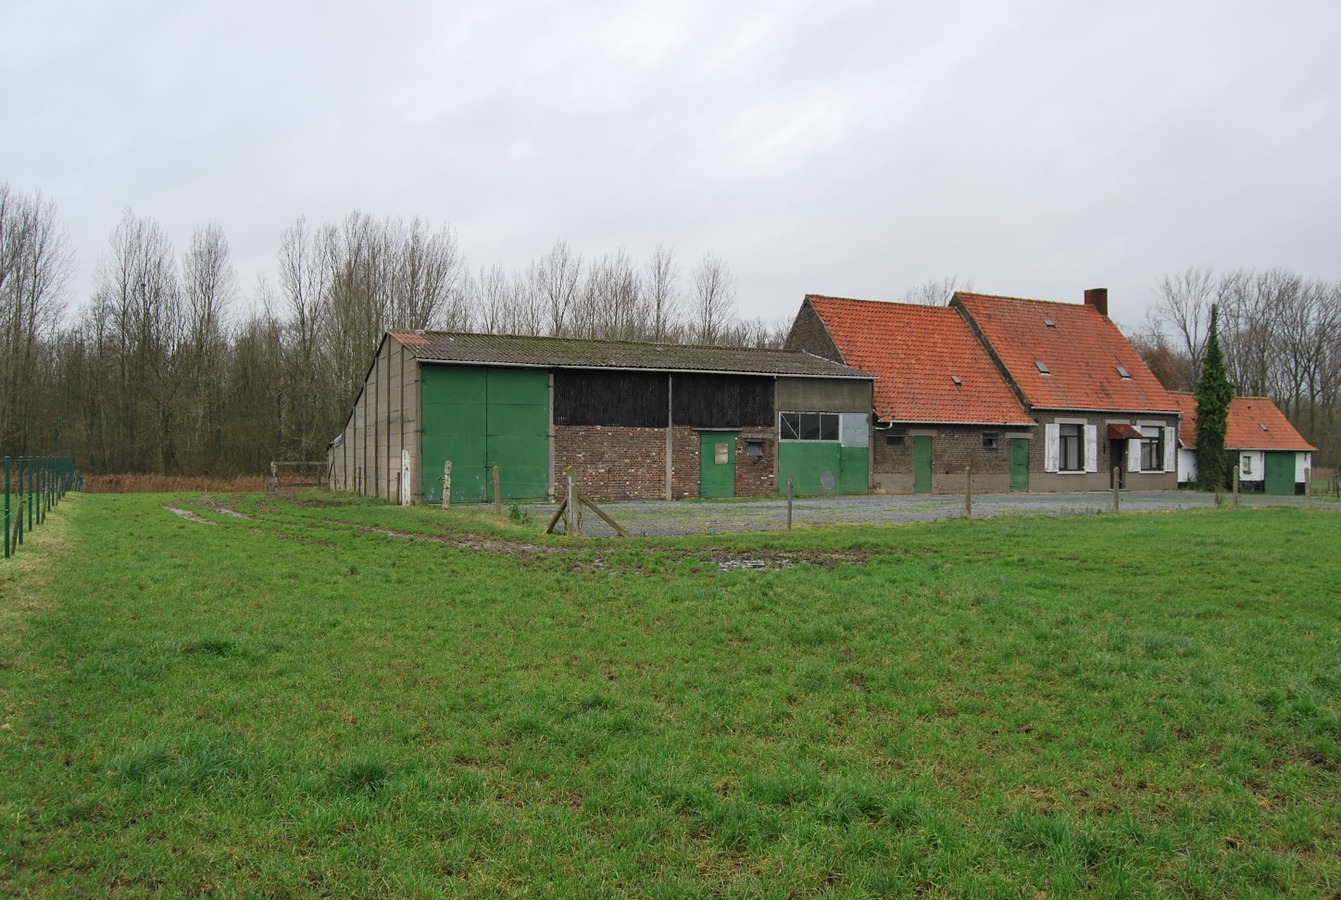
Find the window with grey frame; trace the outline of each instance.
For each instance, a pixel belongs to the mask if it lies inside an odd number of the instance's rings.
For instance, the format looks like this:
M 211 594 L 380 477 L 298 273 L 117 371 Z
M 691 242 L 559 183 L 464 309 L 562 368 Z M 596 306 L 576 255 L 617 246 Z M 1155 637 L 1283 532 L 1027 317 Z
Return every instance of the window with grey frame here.
M 1140 446 L 1140 471 L 1153 472 L 1164 471 L 1164 428 L 1157 426 L 1141 426 L 1139 429 L 1142 435 Z
M 839 441 L 839 415 L 835 413 L 797 412 L 782 412 L 780 419 L 780 439 L 786 441 Z
M 1078 472 L 1083 470 L 1083 426 L 1079 424 L 1060 424 L 1058 429 L 1059 441 L 1058 467 L 1060 471 L 1069 472 Z

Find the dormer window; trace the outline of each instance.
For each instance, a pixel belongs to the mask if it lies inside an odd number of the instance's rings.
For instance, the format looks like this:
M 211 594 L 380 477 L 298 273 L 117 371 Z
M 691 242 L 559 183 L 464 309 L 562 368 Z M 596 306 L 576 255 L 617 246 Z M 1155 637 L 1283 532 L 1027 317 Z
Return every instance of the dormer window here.
M 1130 380 L 1132 377 L 1131 373 L 1124 366 L 1118 365 L 1116 369 L 1121 378 L 1125 380 Z
M 1043 375 L 1050 375 L 1051 373 L 1046 363 L 1041 360 L 1036 360 L 1035 364 L 1039 371 Z

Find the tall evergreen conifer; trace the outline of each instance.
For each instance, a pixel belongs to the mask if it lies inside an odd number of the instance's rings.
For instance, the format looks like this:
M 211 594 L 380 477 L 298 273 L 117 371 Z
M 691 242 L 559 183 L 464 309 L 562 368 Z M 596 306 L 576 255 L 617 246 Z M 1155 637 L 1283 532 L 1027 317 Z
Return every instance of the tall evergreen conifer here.
M 1218 340 L 1217 309 L 1212 305 L 1210 327 L 1201 367 L 1201 373 L 1196 385 L 1197 429 L 1196 451 L 1198 470 L 1198 483 L 1202 490 L 1219 490 L 1227 486 L 1228 470 L 1225 443 L 1229 405 L 1234 396 L 1234 387 L 1229 379 L 1223 354 Z

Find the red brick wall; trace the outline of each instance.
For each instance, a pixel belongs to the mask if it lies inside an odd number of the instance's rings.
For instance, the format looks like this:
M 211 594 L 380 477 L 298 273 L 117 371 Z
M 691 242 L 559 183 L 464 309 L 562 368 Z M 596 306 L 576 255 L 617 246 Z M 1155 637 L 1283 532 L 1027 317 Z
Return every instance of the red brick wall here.
M 769 429 L 745 429 L 738 437 L 736 443 L 736 496 L 768 496 L 777 494 L 776 479 L 776 457 L 777 443 L 775 437 Z M 758 457 L 746 456 L 747 438 L 761 438 L 763 455 Z
M 604 426 L 555 426 L 555 497 L 560 500 L 566 496 L 565 468 L 573 465 L 575 478 L 583 493 L 597 500 L 665 499 L 665 429 Z M 776 494 L 776 439 L 769 429 L 745 429 L 736 439 L 736 496 L 766 496 Z M 685 425 L 673 428 L 673 498 L 677 499 L 697 497 L 699 492 L 701 434 Z M 763 438 L 763 456 L 747 456 L 747 438 Z
M 586 495 L 598 500 L 656 499 L 665 497 L 665 464 L 666 434 L 664 428 L 649 428 L 602 426 L 555 426 L 555 495 L 558 500 L 566 496 L 566 468 L 571 465 L 580 490 Z M 693 489 L 697 494 L 697 469 Z

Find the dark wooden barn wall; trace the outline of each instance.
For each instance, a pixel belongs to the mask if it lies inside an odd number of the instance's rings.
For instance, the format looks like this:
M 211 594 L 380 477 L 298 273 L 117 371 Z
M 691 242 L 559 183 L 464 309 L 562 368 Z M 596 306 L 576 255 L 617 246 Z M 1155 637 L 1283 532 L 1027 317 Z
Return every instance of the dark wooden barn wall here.
M 554 421 L 556 425 L 663 427 L 667 424 L 667 376 L 662 374 L 598 371 L 594 370 L 557 370 L 554 374 Z M 774 383 L 770 377 L 735 375 L 674 375 L 673 391 L 673 424 L 699 428 L 773 427 Z
M 626 372 L 557 370 L 554 374 L 554 421 L 556 425 L 595 426 L 664 427 L 667 423 L 667 377 L 662 374 Z

